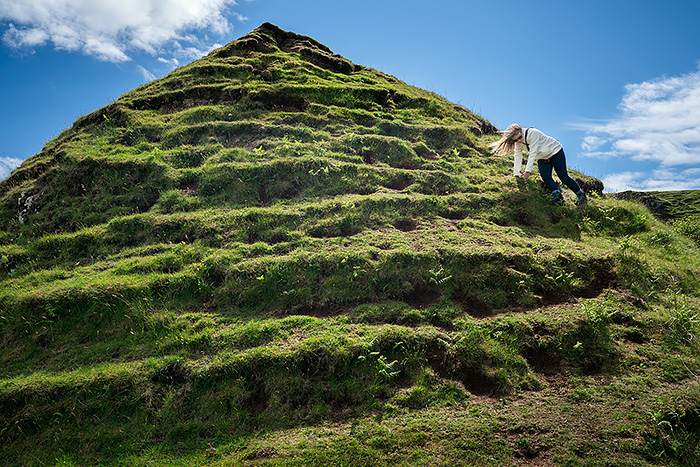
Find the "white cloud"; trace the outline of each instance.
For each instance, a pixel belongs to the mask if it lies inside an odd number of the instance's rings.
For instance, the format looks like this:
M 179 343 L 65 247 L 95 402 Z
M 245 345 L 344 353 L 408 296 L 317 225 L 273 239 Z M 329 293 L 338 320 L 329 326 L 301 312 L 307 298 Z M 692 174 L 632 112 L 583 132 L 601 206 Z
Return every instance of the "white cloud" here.
M 700 167 L 700 69 L 694 72 L 675 77 L 663 77 L 640 83 L 625 86 L 625 93 L 619 106 L 621 113 L 619 117 L 608 121 L 579 124 L 573 127 L 587 131 L 581 143 L 582 156 L 610 159 L 615 158 L 625 160 L 633 166 L 635 162 L 649 162 L 657 164 L 661 169 L 653 172 L 653 177 L 630 171 L 611 175 L 603 180 L 607 188 L 617 191 L 625 189 L 648 190 L 667 189 L 700 188 L 699 176 L 690 176 L 696 169 L 668 171 L 660 170 L 672 167 L 687 166 Z
M 595 152 L 607 143 L 607 139 L 592 135 L 587 135 L 583 140 L 581 146 L 585 152 L 590 154 Z
M 144 52 L 155 55 L 166 46 L 173 46 L 182 52 L 207 51 L 214 47 L 210 44 L 205 44 L 191 32 L 206 30 L 221 35 L 231 30 L 229 18 L 246 19 L 230 9 L 238 4 L 233 0 L 24 0 L 0 0 L 0 21 L 7 23 L 7 29 L 3 35 L 4 44 L 16 48 L 32 48 L 49 45 L 61 50 L 79 51 L 105 61 L 122 62 L 130 60 L 130 54 L 134 52 Z
M 660 162 L 663 166 L 673 166 L 685 164 L 700 164 L 700 69 L 698 71 L 677 77 L 665 77 L 637 84 L 630 84 L 625 87 L 626 93 L 619 107 L 622 113 L 620 117 L 606 122 L 577 125 L 588 132 L 581 145 L 585 156 L 630 157 L 634 160 L 647 160 Z
M 630 171 L 605 175 L 602 179 L 606 192 L 639 191 L 663 191 L 686 190 L 694 190 L 700 188 L 700 168 L 692 168 L 683 170 L 679 170 L 670 168 L 661 168 L 648 172 L 640 171 L 634 172 Z
M 17 167 L 22 164 L 23 160 L 15 158 L 10 157 L 0 156 L 0 180 L 2 180 L 9 176 L 12 171 Z
M 602 178 L 606 191 L 617 192 L 631 190 L 636 190 L 633 186 L 638 179 L 642 178 L 644 174 L 641 172 L 624 172 L 607 175 Z
M 154 80 L 157 78 L 156 75 L 142 66 L 138 65 L 140 66 L 137 67 L 139 71 L 144 79 L 145 82 L 149 82 Z
M 160 57 L 156 60 L 161 63 L 167 64 L 173 67 L 178 67 L 179 65 L 179 61 L 177 58 L 173 58 L 169 60 L 161 57 Z

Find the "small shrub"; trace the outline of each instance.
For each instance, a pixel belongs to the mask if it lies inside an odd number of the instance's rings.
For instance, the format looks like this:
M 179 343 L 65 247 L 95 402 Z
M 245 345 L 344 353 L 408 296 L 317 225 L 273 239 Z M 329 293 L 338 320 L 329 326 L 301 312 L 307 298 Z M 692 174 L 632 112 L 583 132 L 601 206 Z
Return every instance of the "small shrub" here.
M 610 323 L 614 309 L 609 304 L 596 300 L 589 300 L 582 304 L 584 315 L 574 328 L 564 333 L 561 337 L 558 345 L 562 354 L 571 365 L 587 373 L 596 373 L 612 366 L 617 362 L 618 352 L 611 332 Z

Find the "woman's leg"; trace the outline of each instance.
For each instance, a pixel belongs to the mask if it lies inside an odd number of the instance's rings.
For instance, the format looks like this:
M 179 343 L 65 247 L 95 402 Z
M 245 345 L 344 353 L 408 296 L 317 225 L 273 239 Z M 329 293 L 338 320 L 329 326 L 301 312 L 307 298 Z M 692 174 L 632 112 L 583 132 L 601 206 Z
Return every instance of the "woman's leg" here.
M 552 164 L 539 160 L 538 163 L 538 169 L 541 177 L 548 189 L 552 192 L 559 190 L 558 184 L 553 180 L 552 175 Z
M 581 190 L 579 184 L 572 178 L 568 174 L 564 150 L 562 148 L 558 153 L 554 155 L 551 161 L 551 165 L 554 169 L 562 183 L 574 192 L 578 194 Z M 550 170 L 551 173 L 551 167 Z

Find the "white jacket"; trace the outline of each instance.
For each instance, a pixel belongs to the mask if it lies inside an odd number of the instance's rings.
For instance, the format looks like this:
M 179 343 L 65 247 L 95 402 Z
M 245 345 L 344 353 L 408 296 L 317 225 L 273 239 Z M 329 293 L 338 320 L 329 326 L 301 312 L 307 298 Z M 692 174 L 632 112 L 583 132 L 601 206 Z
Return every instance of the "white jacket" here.
M 544 159 L 548 159 L 554 155 L 562 149 L 562 145 L 558 140 L 543 133 L 535 128 L 523 129 L 524 132 L 527 131 L 527 142 L 529 146 L 529 155 L 526 167 L 525 172 L 532 172 L 535 161 Z M 517 176 L 521 175 L 522 159 L 522 155 L 523 151 L 528 151 L 527 147 L 525 143 L 515 143 L 514 150 L 514 175 Z

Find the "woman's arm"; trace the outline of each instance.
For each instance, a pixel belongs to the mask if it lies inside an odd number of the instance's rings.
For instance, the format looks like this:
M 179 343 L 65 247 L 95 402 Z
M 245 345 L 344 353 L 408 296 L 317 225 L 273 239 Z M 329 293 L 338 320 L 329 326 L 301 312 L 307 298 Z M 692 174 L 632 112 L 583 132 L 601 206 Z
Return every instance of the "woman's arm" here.
M 513 176 L 521 176 L 522 158 L 522 153 L 523 145 L 519 143 L 515 143 L 514 148 L 514 157 Z

